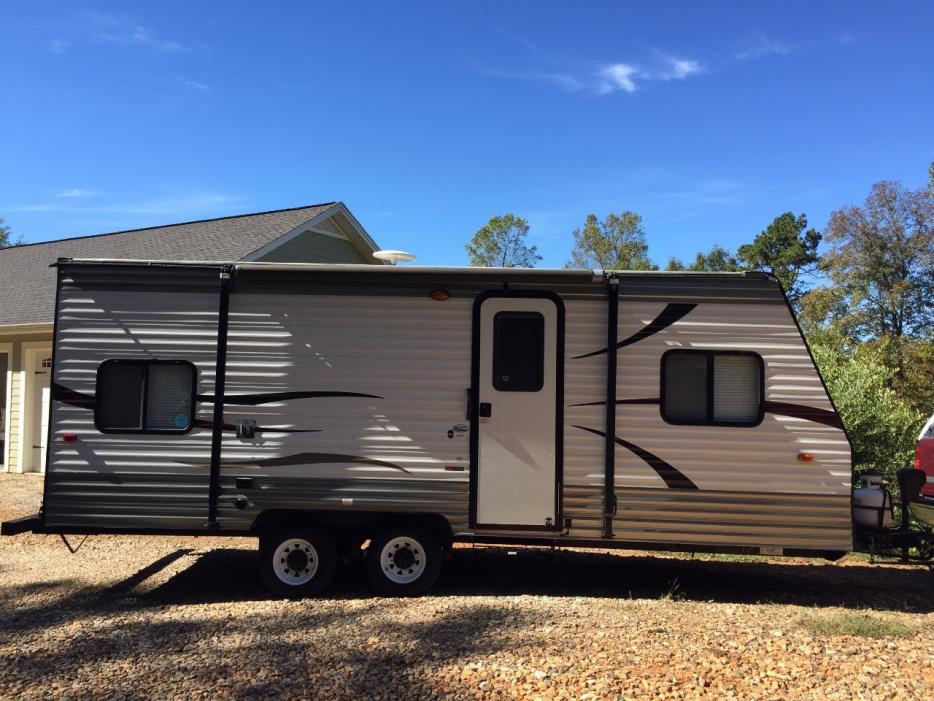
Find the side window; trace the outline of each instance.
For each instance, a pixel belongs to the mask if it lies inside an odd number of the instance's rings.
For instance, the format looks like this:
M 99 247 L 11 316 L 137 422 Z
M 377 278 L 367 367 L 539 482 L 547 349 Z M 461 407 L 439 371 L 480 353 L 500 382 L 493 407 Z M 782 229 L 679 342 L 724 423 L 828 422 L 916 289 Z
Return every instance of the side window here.
M 540 391 L 544 385 L 544 316 L 537 312 L 499 312 L 493 318 L 493 374 L 492 383 L 495 390 L 502 391 L 516 391 L 533 392 Z
M 683 350 L 673 350 L 663 354 L 661 366 L 662 417 L 669 423 L 695 425 L 753 426 L 761 422 L 763 413 L 763 384 L 764 368 L 762 358 L 753 352 L 718 352 Z
M 195 368 L 191 363 L 180 361 L 107 360 L 99 366 L 97 377 L 95 411 L 95 424 L 103 432 L 146 433 L 183 433 L 189 431 L 193 421 L 196 380 Z

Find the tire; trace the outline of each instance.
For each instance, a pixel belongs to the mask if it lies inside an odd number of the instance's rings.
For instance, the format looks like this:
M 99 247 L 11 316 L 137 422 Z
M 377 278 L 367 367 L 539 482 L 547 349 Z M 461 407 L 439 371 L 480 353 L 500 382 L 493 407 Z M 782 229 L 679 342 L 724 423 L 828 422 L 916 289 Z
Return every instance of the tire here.
M 399 527 L 386 530 L 372 541 L 366 552 L 366 569 L 371 583 L 379 593 L 388 596 L 416 596 L 425 592 L 434 584 L 441 572 L 443 554 L 439 539 L 428 531 L 413 527 Z
M 333 541 L 324 530 L 313 527 L 294 527 L 271 532 L 261 536 L 259 549 L 260 573 L 265 584 L 275 594 L 288 598 L 301 598 L 315 595 L 325 589 L 332 580 L 336 570 L 337 556 Z

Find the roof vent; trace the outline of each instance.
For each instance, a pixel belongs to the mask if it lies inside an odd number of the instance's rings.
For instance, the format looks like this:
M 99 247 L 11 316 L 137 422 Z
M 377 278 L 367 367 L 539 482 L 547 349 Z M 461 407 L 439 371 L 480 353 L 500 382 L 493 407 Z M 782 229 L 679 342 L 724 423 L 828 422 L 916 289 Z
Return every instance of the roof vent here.
M 373 253 L 373 257 L 380 260 L 389 262 L 392 265 L 396 265 L 399 261 L 406 262 L 414 261 L 416 258 L 415 254 L 399 250 L 380 250 Z

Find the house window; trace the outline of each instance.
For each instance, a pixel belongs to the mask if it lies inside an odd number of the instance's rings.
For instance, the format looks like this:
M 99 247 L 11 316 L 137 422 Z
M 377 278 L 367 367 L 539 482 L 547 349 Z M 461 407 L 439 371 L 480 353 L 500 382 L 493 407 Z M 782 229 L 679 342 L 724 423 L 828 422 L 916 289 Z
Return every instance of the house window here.
M 536 312 L 498 312 L 493 319 L 493 388 L 499 391 L 516 391 L 535 392 L 541 390 L 544 384 L 544 316 Z
M 742 426 L 753 426 L 761 422 L 763 415 L 763 400 L 764 368 L 762 358 L 757 354 L 749 352 L 725 352 L 682 350 L 670 350 L 661 357 L 661 410 L 663 419 L 671 424 Z
M 193 365 L 185 361 L 156 361 L 108 360 L 100 365 L 97 374 L 95 420 L 98 429 L 103 432 L 148 433 L 184 433 L 190 430 L 193 422 L 196 373 Z

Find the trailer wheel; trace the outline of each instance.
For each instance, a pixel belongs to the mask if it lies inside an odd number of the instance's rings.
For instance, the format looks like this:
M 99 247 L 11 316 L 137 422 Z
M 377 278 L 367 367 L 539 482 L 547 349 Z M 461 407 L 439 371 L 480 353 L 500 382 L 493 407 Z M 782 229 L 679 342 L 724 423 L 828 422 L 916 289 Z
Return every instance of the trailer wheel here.
M 285 529 L 264 534 L 260 537 L 260 572 L 265 584 L 276 594 L 290 598 L 301 598 L 319 593 L 329 584 L 335 573 L 337 558 L 335 547 L 330 537 L 322 530 L 311 527 Z
M 424 593 L 436 582 L 442 567 L 442 549 L 437 537 L 427 531 L 416 528 L 400 527 L 385 531 L 372 541 L 366 552 L 366 567 L 371 582 L 380 593 L 390 596 L 414 596 Z

